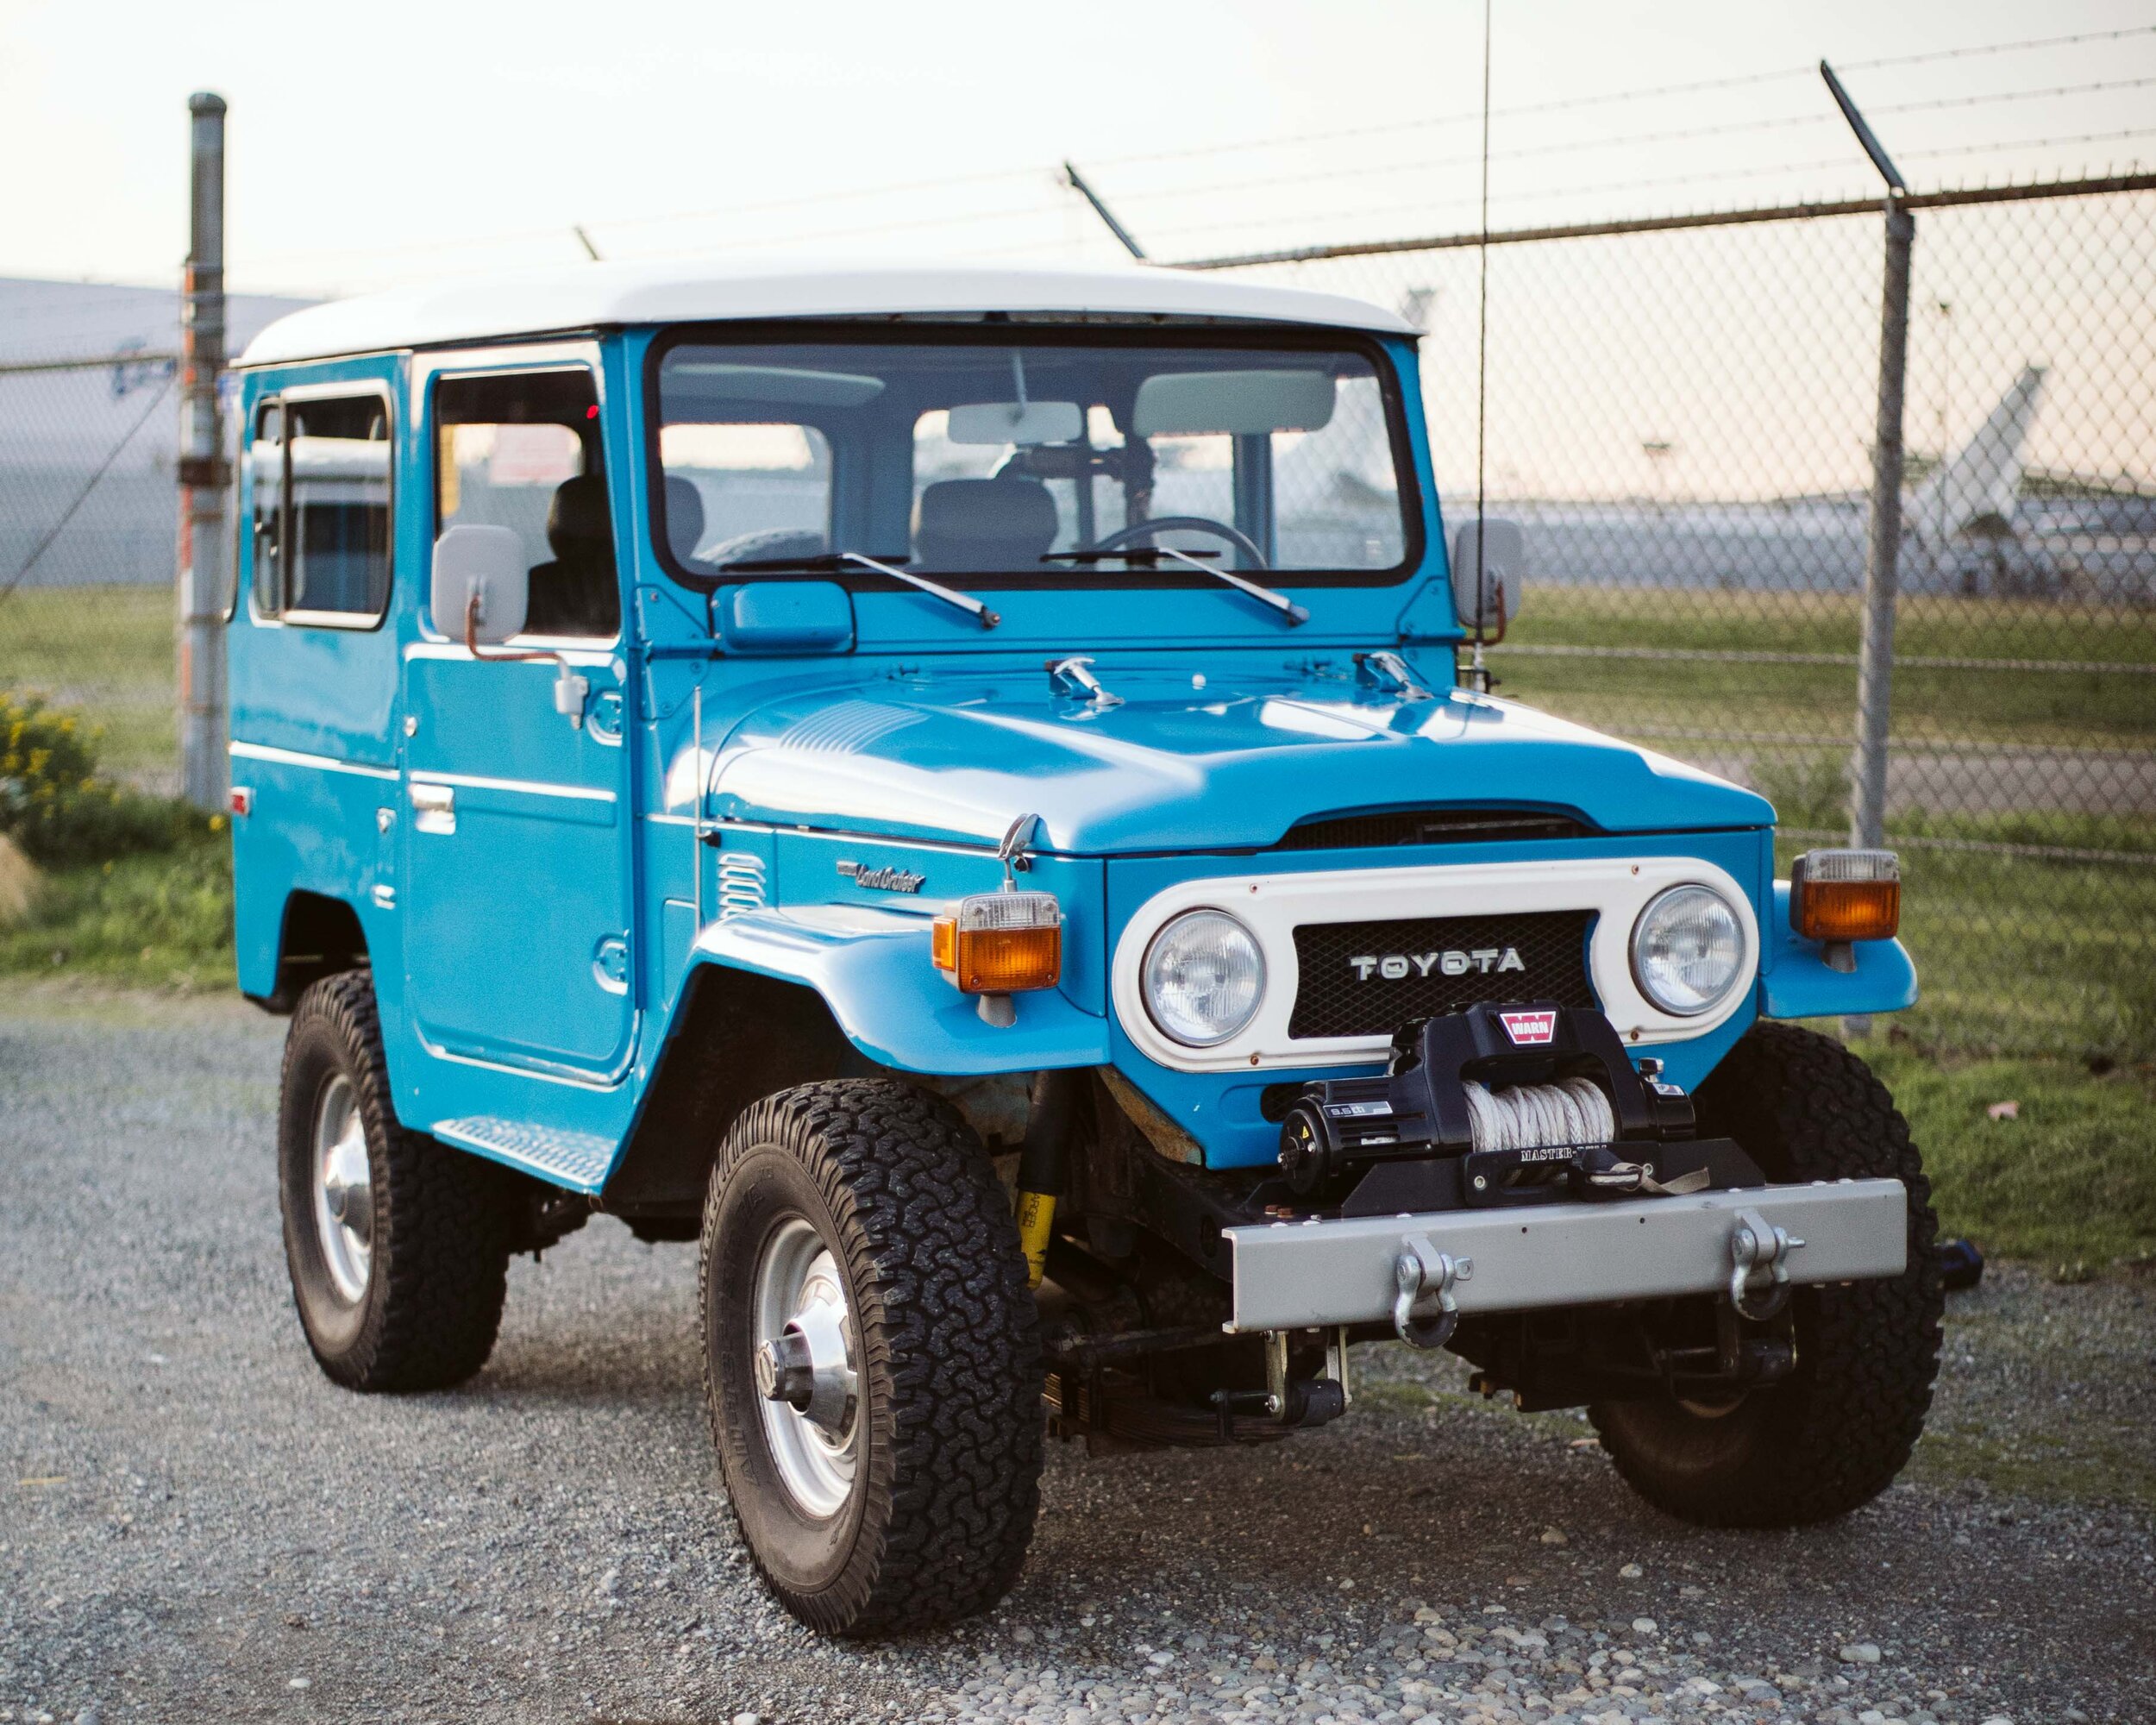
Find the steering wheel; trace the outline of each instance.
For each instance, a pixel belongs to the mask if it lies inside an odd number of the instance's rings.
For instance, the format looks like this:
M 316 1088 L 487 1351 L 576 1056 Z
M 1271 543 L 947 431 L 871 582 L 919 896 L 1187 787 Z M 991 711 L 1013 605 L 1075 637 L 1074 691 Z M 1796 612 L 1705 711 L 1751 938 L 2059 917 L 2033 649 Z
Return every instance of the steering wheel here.
M 1210 518 L 1187 515 L 1152 518 L 1126 525 L 1106 535 L 1082 549 L 1090 552 L 1106 552 L 1119 549 L 1126 543 L 1165 530 L 1192 530 L 1207 533 L 1223 539 L 1240 551 L 1255 568 L 1266 569 L 1270 567 L 1262 550 L 1250 537 L 1232 525 Z

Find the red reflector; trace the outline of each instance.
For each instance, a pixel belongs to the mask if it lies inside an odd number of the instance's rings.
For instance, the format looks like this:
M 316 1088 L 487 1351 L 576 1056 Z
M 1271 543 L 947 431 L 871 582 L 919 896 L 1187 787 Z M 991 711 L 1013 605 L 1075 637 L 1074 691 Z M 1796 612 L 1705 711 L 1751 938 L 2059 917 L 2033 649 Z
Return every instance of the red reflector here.
M 587 407 L 586 415 L 586 420 L 594 420 L 599 416 L 599 407 L 595 404 Z

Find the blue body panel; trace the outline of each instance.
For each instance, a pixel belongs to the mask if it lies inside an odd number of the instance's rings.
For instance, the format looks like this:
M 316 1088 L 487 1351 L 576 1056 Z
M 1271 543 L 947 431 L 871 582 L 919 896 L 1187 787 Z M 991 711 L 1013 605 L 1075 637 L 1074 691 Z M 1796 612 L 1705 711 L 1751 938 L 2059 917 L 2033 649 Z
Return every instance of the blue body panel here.
M 1897 938 L 1853 943 L 1854 971 L 1836 971 L 1827 963 L 1821 944 L 1795 933 L 1789 920 L 1790 885 L 1785 880 L 1774 884 L 1773 914 L 1766 922 L 1776 935 L 1771 967 L 1761 978 L 1760 1015 L 1768 1019 L 1786 1019 L 1890 1013 L 1913 1007 L 1918 996 L 1915 963 Z
M 409 1124 L 577 1190 L 599 1192 L 619 1162 L 694 969 L 716 965 L 814 988 L 862 1054 L 897 1070 L 956 1076 L 1112 1064 L 1222 1167 L 1269 1160 L 1277 1136 L 1258 1111 L 1266 1086 L 1369 1067 L 1193 1074 L 1158 1065 L 1133 1044 L 1111 1008 L 1110 962 L 1131 914 L 1160 889 L 1199 875 L 1521 862 L 1551 856 L 1700 857 L 1727 871 L 1756 907 L 1764 948 L 1753 995 L 1708 1034 L 1654 1045 L 1676 1082 L 1695 1086 L 1754 1019 L 1891 1010 L 1914 998 L 1913 971 L 1895 942 L 1861 946 L 1855 974 L 1837 973 L 1787 929 L 1786 894 L 1771 881 L 1771 808 L 1747 790 L 1572 724 L 1452 687 L 1456 625 L 1424 427 L 1407 414 L 1426 552 L 1404 581 L 1287 588 L 1313 615 L 1300 630 L 1225 586 L 1101 593 L 1037 584 L 982 594 L 1004 618 L 996 630 L 901 585 L 806 580 L 695 593 L 674 583 L 652 558 L 642 378 L 650 329 L 533 346 L 596 367 L 625 625 L 619 640 L 568 655 L 589 687 L 578 726 L 555 709 L 555 664 L 479 662 L 426 624 L 435 447 L 428 383 L 443 359 L 423 353 L 246 373 L 243 406 L 298 383 L 383 383 L 397 406 L 393 580 L 387 617 L 373 630 L 314 630 L 259 622 L 243 601 L 231 632 L 235 781 L 254 790 L 254 812 L 235 824 L 241 987 L 269 994 L 292 894 L 313 893 L 353 907 L 371 955 L 398 1113 Z M 943 900 L 999 886 L 993 844 L 1019 812 L 1043 818 L 1028 888 L 1054 892 L 1067 916 L 1059 987 L 1016 999 L 1017 1024 L 994 1028 L 929 963 L 929 916 Z M 1268 851 L 1293 824 L 1313 817 L 1444 804 L 1576 811 L 1603 833 L 1589 839 L 1363 850 Z M 1052 693 L 1042 662 L 1080 651 L 1124 704 L 1103 709 Z M 1398 649 L 1438 698 L 1410 701 L 1357 680 L 1356 652 Z M 912 894 L 862 888 L 854 876 L 881 869 L 921 879 Z M 447 794 L 454 820 L 419 830 L 412 799 Z M 1412 344 L 1388 342 L 1409 403 L 1420 400 Z M 519 364 L 513 346 L 482 363 Z

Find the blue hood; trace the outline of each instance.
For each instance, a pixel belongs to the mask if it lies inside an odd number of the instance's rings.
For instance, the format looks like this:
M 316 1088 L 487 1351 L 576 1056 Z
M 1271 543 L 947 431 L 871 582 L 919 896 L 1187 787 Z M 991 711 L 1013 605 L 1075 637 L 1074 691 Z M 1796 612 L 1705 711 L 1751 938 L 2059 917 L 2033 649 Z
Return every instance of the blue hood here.
M 733 726 L 713 766 L 711 812 L 730 818 L 934 839 L 993 842 L 1025 811 L 1044 817 L 1045 849 L 1079 855 L 1266 848 L 1299 821 L 1326 814 L 1443 805 L 1565 808 L 1609 832 L 1765 826 L 1774 817 L 1763 798 L 1687 765 L 1501 699 L 1452 690 L 1412 703 L 1334 676 L 1220 674 L 1203 688 L 1187 673 L 1100 670 L 1123 705 L 1101 708 L 1054 695 L 1037 667 L 1028 671 L 942 673 L 787 695 L 752 710 Z

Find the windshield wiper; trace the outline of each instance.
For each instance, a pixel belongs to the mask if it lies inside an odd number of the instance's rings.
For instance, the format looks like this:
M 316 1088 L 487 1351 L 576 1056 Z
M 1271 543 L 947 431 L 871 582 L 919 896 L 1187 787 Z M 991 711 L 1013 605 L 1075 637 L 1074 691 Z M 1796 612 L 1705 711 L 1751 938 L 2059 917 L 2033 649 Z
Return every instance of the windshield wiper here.
M 1131 563 L 1156 566 L 1168 551 L 1166 548 L 1150 547 L 1131 547 L 1101 550 L 1077 550 L 1043 554 L 1039 561 L 1045 562 L 1063 562 L 1091 564 L 1111 560 L 1125 561 Z M 1181 555 L 1197 558 L 1217 557 L 1223 554 L 1216 550 L 1200 550 Z
M 1170 559 L 1208 574 L 1275 609 L 1291 627 L 1308 622 L 1310 612 L 1283 593 L 1232 572 L 1200 560 L 1204 556 L 1215 556 L 1219 553 L 1190 554 L 1170 546 L 1106 551 L 1082 551 L 1045 554 L 1041 561 L 1094 562 L 1114 556 L 1136 563 L 1146 563 L 1157 567 L 1162 558 Z
M 902 555 L 881 560 L 851 550 L 793 556 L 736 560 L 718 566 L 719 573 L 834 573 L 857 567 L 887 576 L 974 615 L 984 628 L 995 628 L 1001 621 L 1000 615 L 978 599 L 896 567 L 910 560 Z

